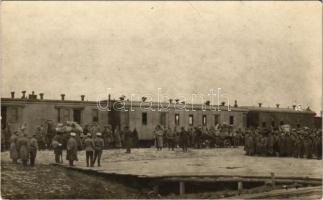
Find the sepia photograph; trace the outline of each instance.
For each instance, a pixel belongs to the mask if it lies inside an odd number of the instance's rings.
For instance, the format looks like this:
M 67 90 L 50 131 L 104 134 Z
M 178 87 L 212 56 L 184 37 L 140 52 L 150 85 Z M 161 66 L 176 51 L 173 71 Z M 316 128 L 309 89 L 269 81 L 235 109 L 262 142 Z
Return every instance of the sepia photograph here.
M 1 2 L 0 42 L 1 50 L 1 199 L 322 199 L 322 2 L 318 1 L 29 1 L 5 0 Z

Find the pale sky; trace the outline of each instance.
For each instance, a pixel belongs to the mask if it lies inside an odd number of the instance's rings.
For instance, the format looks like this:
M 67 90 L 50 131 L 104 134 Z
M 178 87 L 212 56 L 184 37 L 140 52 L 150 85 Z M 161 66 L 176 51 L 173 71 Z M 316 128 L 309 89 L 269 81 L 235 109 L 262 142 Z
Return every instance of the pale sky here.
M 277 102 L 283 107 L 290 107 L 294 104 L 301 104 L 305 107 L 309 106 L 316 112 L 321 111 L 322 73 L 322 8 L 320 2 L 293 2 L 289 1 L 275 2 L 260 1 L 234 2 L 113 2 L 52 2 L 12 2 L 4 1 L 2 5 L 2 14 L 1 18 L 2 34 L 1 97 L 10 97 L 10 91 L 16 91 L 16 96 L 21 96 L 21 91 L 26 89 L 29 94 L 33 89 L 36 93 L 45 92 L 45 98 L 59 99 L 61 93 L 66 93 L 66 99 L 80 100 L 80 94 L 85 94 L 87 100 L 96 100 L 98 95 L 104 95 L 109 87 L 113 97 L 135 93 L 141 96 L 148 93 L 157 94 L 157 88 L 162 88 L 162 93 L 172 97 L 194 93 L 208 94 L 209 89 L 221 88 L 230 97 L 231 103 L 237 98 L 239 105 L 256 105 L 260 101 L 265 106 L 274 106 Z

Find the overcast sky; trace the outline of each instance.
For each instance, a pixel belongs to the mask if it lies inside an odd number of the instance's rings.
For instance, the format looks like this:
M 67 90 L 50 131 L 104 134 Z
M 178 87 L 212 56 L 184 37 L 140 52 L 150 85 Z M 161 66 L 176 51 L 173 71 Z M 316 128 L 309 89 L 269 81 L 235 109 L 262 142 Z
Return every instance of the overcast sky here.
M 96 100 L 98 95 L 104 95 L 108 88 L 112 88 L 111 92 L 114 97 L 135 93 L 141 96 L 148 93 L 157 94 L 157 88 L 162 88 L 162 93 L 172 97 L 194 93 L 208 93 L 210 89 L 221 88 L 230 98 L 232 102 L 237 98 L 239 105 L 256 105 L 260 101 L 265 106 L 273 106 L 279 102 L 283 108 L 295 103 L 311 107 L 317 112 L 321 111 L 322 71 L 322 8 L 320 2 L 293 2 L 289 1 L 281 2 L 165 2 L 33 2 L 7 2 L 2 2 L 2 74 L 2 97 L 10 97 L 10 91 L 16 91 L 20 97 L 23 90 L 45 93 L 45 98 L 59 99 L 61 93 L 66 93 L 66 99 L 80 99 L 80 94 L 85 94 L 87 100 Z

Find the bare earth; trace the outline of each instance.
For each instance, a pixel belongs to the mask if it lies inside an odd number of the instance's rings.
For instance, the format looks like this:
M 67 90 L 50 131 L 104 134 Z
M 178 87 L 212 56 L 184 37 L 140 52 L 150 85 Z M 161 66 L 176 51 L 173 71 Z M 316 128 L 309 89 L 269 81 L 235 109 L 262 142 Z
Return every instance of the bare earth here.
M 131 154 L 126 154 L 124 150 L 105 150 L 102 156 L 101 167 L 94 167 L 95 170 L 103 171 L 109 173 L 128 174 L 144 176 L 166 176 L 175 175 L 179 176 L 194 175 L 205 175 L 214 176 L 218 175 L 241 176 L 270 176 L 270 172 L 274 172 L 276 177 L 298 177 L 321 178 L 322 161 L 313 159 L 280 158 L 272 157 L 255 157 L 245 156 L 242 148 L 238 148 L 232 149 L 228 148 L 208 149 L 191 149 L 186 154 L 179 149 L 174 151 L 170 151 L 166 149 L 162 151 L 157 151 L 153 148 L 149 149 L 133 149 Z M 53 162 L 54 158 L 54 153 L 50 151 L 39 151 L 37 155 L 37 162 L 43 164 L 48 164 Z M 80 151 L 78 155 L 79 161 L 75 163 L 77 167 L 85 167 L 85 151 Z M 9 155 L 7 151 L 2 154 L 2 160 L 9 160 Z M 65 157 L 65 151 L 63 156 Z M 67 164 L 65 160 L 63 161 Z

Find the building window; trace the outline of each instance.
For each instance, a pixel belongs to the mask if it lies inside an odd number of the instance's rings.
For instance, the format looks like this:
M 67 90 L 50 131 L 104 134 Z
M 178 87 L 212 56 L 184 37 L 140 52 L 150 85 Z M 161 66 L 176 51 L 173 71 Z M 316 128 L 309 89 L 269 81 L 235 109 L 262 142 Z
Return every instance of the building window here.
M 276 126 L 275 121 L 272 121 L 271 126 L 274 127 Z
M 262 127 L 266 127 L 266 122 L 263 122 L 262 125 Z
M 207 124 L 207 119 L 206 115 L 203 115 L 202 120 L 202 124 L 205 125 Z
M 98 122 L 99 120 L 99 114 L 98 116 L 99 112 L 97 109 L 93 109 L 92 112 L 92 122 Z
M 8 115 L 7 113 L 8 121 L 10 123 L 17 123 L 19 119 L 19 108 L 17 107 L 9 107 L 7 111 Z
M 194 121 L 193 115 L 189 115 L 189 124 L 191 127 L 192 125 L 193 127 Z
M 147 125 L 147 113 L 145 112 L 143 113 L 142 114 L 142 125 Z
M 166 127 L 166 112 L 160 112 L 160 118 L 159 123 L 164 127 Z
M 59 108 L 58 109 L 58 122 L 62 122 L 61 123 L 63 122 L 70 121 L 70 111 L 69 109 Z
M 219 123 L 219 115 L 214 115 L 214 125 L 218 125 Z
M 232 125 L 234 124 L 234 116 L 230 116 L 229 122 L 231 126 Z
M 73 109 L 73 121 L 79 123 L 77 124 L 81 124 L 81 110 L 79 109 Z
M 175 126 L 180 125 L 179 116 L 179 114 L 175 114 L 175 125 L 177 125 Z

